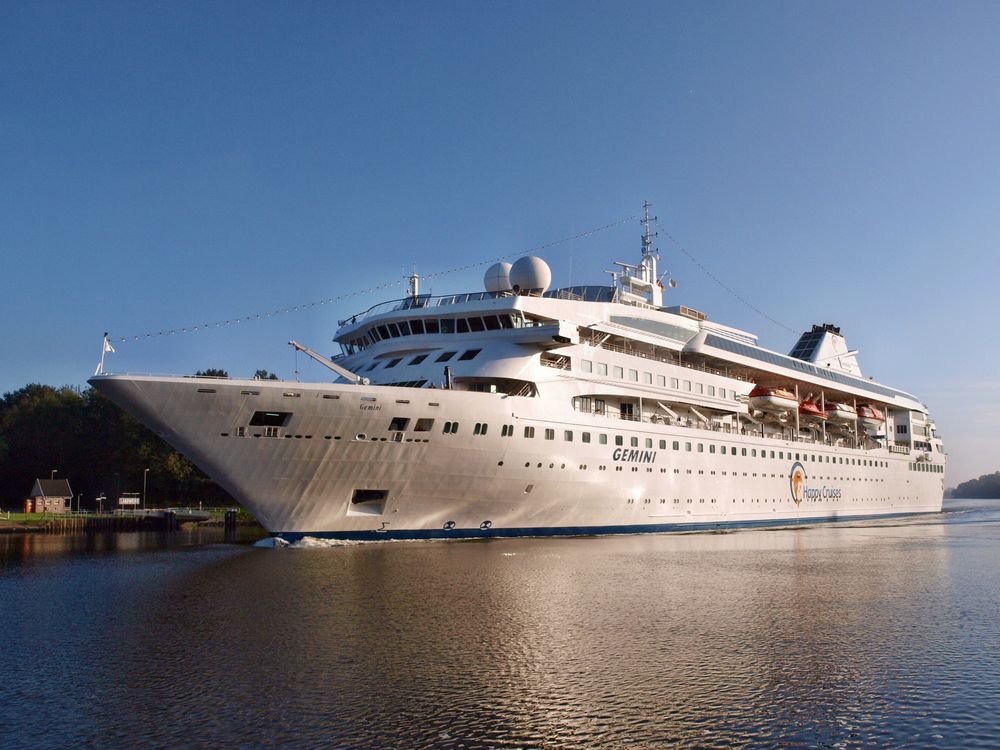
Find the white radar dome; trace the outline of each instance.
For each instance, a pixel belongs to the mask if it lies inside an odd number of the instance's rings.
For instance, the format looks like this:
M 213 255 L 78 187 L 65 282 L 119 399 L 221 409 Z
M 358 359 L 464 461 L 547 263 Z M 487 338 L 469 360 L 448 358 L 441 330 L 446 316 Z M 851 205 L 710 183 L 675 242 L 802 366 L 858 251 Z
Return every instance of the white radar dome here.
M 523 293 L 542 294 L 548 289 L 552 277 L 550 268 L 544 260 L 535 256 L 526 256 L 516 261 L 511 268 L 509 278 L 511 285 Z
M 484 276 L 484 285 L 487 292 L 494 293 L 509 291 L 511 289 L 510 274 L 512 264 L 505 262 L 498 262 L 490 267 L 486 272 Z

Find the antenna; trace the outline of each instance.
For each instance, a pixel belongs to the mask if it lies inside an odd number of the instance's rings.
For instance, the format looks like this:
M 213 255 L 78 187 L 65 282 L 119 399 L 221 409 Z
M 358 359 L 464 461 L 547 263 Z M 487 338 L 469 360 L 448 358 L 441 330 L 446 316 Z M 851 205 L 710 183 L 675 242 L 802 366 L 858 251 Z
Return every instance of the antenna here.
M 654 216 L 650 218 L 649 213 L 649 209 L 653 205 L 646 200 L 643 205 L 643 214 L 642 223 L 644 228 L 644 232 L 642 238 L 642 255 L 645 256 L 652 252 L 652 242 L 654 238 L 658 236 L 658 231 L 654 233 L 650 234 L 650 222 L 654 223 L 658 221 L 658 217 Z

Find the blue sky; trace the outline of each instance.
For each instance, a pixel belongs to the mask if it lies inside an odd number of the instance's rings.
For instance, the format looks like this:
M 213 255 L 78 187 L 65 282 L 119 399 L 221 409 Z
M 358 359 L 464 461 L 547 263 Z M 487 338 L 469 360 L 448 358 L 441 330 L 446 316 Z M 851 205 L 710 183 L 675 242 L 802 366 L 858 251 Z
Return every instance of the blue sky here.
M 119 343 L 107 366 L 116 371 L 186 373 L 210 366 L 249 376 L 257 367 L 308 380 L 327 375 L 285 345 L 291 337 L 327 352 L 337 320 L 403 291 L 403 271 L 434 272 L 521 251 L 639 213 L 642 200 L 651 200 L 666 232 L 739 295 L 796 333 L 824 320 L 839 323 L 868 375 L 921 396 L 936 417 L 952 459 L 948 485 L 1000 468 L 1000 357 L 991 332 L 1000 317 L 1000 3 L 737 3 L 457 2 L 275 3 L 9 2 L 0 4 L 0 256 L 3 262 L 0 392 L 35 382 L 82 385 L 95 368 L 103 330 L 118 338 L 204 324 L 351 294 L 388 283 L 398 287 L 250 322 Z M 762 317 L 719 286 L 662 234 L 658 244 L 678 285 L 671 298 L 760 335 L 762 345 L 788 352 L 797 335 Z M 640 227 L 624 225 L 544 251 L 557 283 L 601 283 L 611 260 L 635 257 Z M 434 293 L 479 289 L 483 268 L 433 278 Z

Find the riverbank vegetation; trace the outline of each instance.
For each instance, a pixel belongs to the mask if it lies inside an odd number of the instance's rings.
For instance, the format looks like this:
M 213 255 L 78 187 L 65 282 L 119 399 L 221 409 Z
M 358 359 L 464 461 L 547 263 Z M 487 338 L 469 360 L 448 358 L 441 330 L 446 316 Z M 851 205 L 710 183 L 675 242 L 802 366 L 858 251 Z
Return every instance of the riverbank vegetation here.
M 946 492 L 946 497 L 954 498 L 975 499 L 1000 498 L 1000 471 L 987 475 L 983 475 L 976 479 L 969 480 Z
M 36 478 L 67 478 L 74 493 L 74 506 L 87 510 L 97 510 L 97 496 L 106 495 L 104 509 L 108 510 L 119 495 L 126 492 L 142 493 L 145 474 L 146 506 L 232 506 L 236 501 L 180 454 L 95 390 L 31 384 L 0 398 L 0 508 L 19 511 Z

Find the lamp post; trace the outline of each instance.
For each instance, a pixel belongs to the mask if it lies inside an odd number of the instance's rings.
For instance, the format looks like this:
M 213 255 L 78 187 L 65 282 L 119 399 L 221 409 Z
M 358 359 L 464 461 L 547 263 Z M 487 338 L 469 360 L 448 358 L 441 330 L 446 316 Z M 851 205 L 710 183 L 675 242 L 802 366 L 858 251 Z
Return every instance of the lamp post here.
M 146 508 L 146 496 L 147 480 L 147 476 L 149 472 L 149 468 L 145 468 L 143 474 L 143 484 L 142 507 L 144 511 Z
M 50 470 L 50 480 L 52 480 L 54 479 L 54 475 L 60 470 L 57 469 L 52 469 L 54 470 Z

